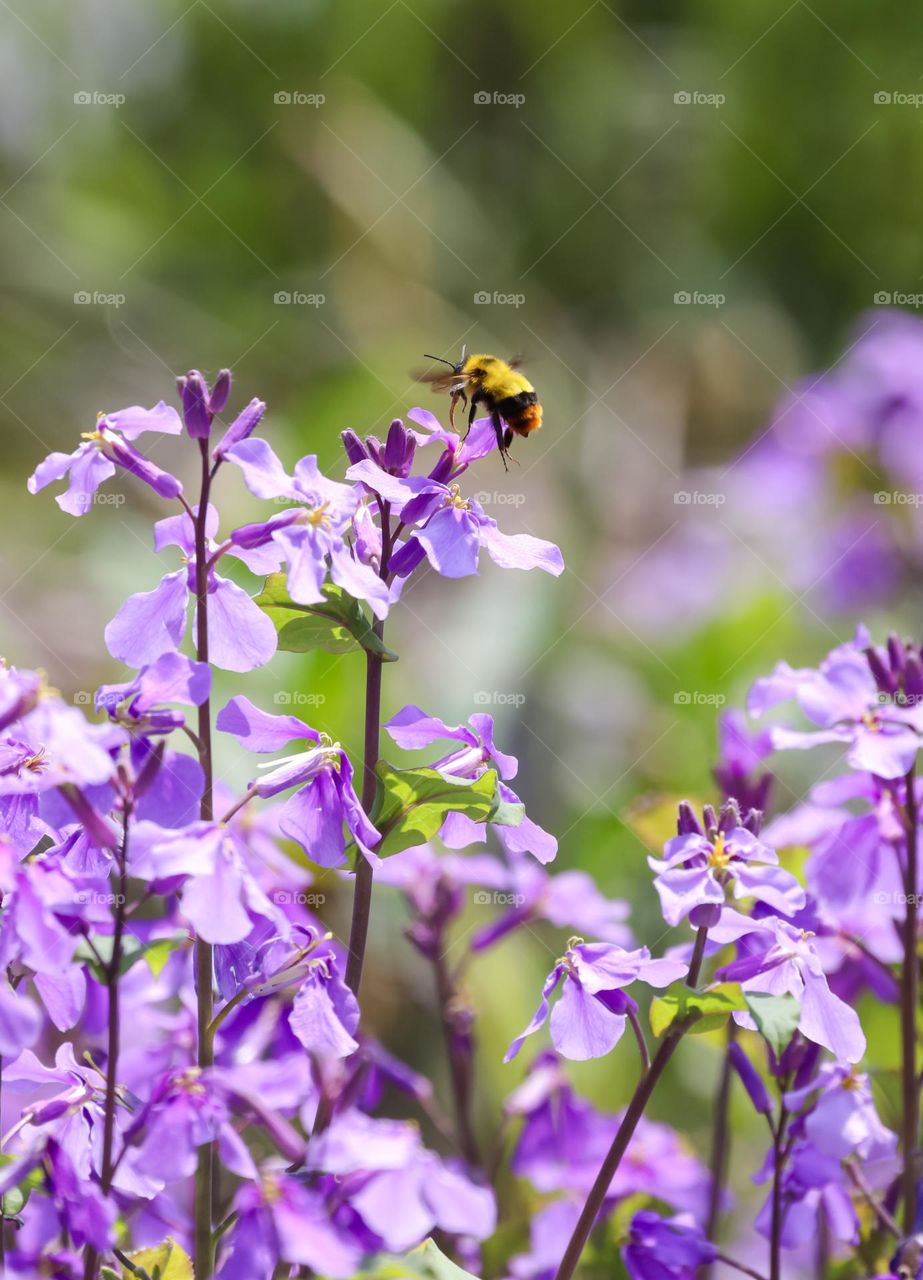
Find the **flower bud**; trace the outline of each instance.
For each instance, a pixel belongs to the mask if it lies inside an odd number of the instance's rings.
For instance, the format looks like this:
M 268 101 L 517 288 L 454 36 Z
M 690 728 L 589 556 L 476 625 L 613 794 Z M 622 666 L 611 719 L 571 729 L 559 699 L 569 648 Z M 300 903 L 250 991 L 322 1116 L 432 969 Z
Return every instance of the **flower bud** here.
M 370 455 L 368 450 L 355 431 L 347 429 L 341 432 L 341 440 L 349 461 L 353 465 L 369 459 Z
M 215 461 L 223 459 L 230 448 L 249 437 L 259 424 L 266 410 L 266 404 L 255 397 L 240 413 L 230 425 L 219 443 L 214 450 L 212 455 Z
M 728 1053 L 730 1061 L 745 1088 L 756 1111 L 762 1114 L 771 1115 L 773 1110 L 768 1091 L 761 1077 L 742 1048 L 736 1041 L 729 1046 Z
M 207 384 L 202 374 L 196 370 L 192 370 L 184 377 L 178 379 L 177 384 L 181 399 L 185 424 L 190 437 L 196 439 L 208 439 L 211 427 L 211 414 L 209 410 L 209 393 Z
M 230 394 L 232 382 L 232 375 L 230 369 L 222 369 L 217 376 L 212 388 L 208 403 L 208 410 L 211 415 L 217 415 L 222 413 L 227 405 Z
M 383 454 L 383 468 L 396 477 L 405 478 L 409 475 L 412 468 L 416 447 L 416 440 L 397 418 L 391 423 Z
M 701 835 L 703 832 L 699 819 L 690 803 L 684 800 L 678 804 L 677 831 L 678 835 L 695 834 Z

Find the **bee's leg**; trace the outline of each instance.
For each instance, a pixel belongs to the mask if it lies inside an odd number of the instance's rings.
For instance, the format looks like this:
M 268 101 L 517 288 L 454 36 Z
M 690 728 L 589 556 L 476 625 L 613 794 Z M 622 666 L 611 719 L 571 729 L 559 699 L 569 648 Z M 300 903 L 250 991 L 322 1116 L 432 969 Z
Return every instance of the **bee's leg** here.
M 513 458 L 509 451 L 509 447 L 514 437 L 514 432 L 508 427 L 503 437 L 504 457 L 519 465 L 518 459 Z
M 456 406 L 459 400 L 462 400 L 463 404 L 467 402 L 464 391 L 458 391 L 452 393 L 450 408 L 450 427 L 454 432 L 454 417 Z
M 508 430 L 504 431 L 503 423 L 499 413 L 494 410 L 491 414 L 491 420 L 495 433 L 497 443 L 497 447 L 504 465 L 504 470 L 509 471 L 507 460 L 508 454 L 508 444 L 511 434 Z
M 477 406 L 480 402 L 479 392 L 475 391 L 471 397 L 469 409 L 467 426 L 463 440 L 467 438 L 472 426 Z

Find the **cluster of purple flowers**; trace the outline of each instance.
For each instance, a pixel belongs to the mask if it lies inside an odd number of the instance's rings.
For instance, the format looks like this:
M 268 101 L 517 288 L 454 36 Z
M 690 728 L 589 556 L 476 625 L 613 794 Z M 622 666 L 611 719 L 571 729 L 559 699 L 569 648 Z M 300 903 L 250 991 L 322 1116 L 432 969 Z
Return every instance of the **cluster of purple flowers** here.
M 563 572 L 559 549 L 529 534 L 505 534 L 464 489 L 465 471 L 496 446 L 490 421 L 477 422 L 464 440 L 418 409 L 379 440 L 345 432 L 346 479 L 327 479 L 310 456 L 288 471 L 258 430 L 266 407 L 255 399 L 217 435 L 233 390 L 226 370 L 210 386 L 196 370 L 179 380 L 181 412 L 162 404 L 104 415 L 72 455 L 51 454 L 28 482 L 32 493 L 67 477 L 58 505 L 77 517 L 89 511 L 96 488 L 121 468 L 170 505 L 154 526 L 154 548 L 183 558 L 152 590 L 132 594 L 106 628 L 107 647 L 131 673 L 97 690 L 93 717 L 64 701 L 39 672 L 0 666 L 0 1075 L 4 1110 L 0 1252 L 9 1277 L 163 1273 L 170 1250 L 194 1255 L 197 1280 L 272 1280 L 273 1275 L 429 1274 L 399 1259 L 432 1236 L 465 1268 L 481 1270 L 481 1246 L 498 1228 L 497 1169 L 478 1104 L 477 1012 L 466 993 L 465 968 L 522 928 L 559 932 L 536 1012 L 505 1057 L 534 1055 L 507 1099 L 508 1168 L 532 1208 L 502 1265 L 509 1280 L 570 1280 L 593 1231 L 635 1280 L 692 1280 L 718 1263 L 762 1277 L 759 1251 L 723 1218 L 732 1203 L 719 1141 L 707 1165 L 674 1129 L 644 1114 L 657 1082 L 686 1034 L 713 1032 L 725 1063 L 715 1128 L 726 1133 L 733 1080 L 770 1127 L 770 1148 L 753 1181 L 770 1189 L 755 1222 L 776 1280 L 785 1254 L 821 1237 L 830 1257 L 882 1256 L 881 1231 L 907 1275 L 914 1249 L 919 1119 L 917 1053 L 920 786 L 915 771 L 923 724 L 923 659 L 895 636 L 878 649 L 863 632 L 812 671 L 781 664 L 750 693 L 754 718 L 793 702 L 810 727 L 779 721 L 754 731 L 739 712 L 722 718 L 715 805 L 680 804 L 676 832 L 648 862 L 669 943 L 659 956 L 634 940 L 627 903 L 608 898 L 582 870 L 551 871 L 558 847 L 511 788 L 519 767 L 489 714 L 455 725 L 413 703 L 380 724 L 384 624 L 413 576 L 432 571 L 449 579 L 477 573 L 482 549 L 499 568 Z M 241 692 L 212 715 L 212 668 L 243 674 L 266 664 L 286 638 L 280 610 L 366 652 L 366 734 L 363 760 L 296 715 L 266 712 Z M 407 941 L 430 972 L 445 1043 L 449 1099 L 372 1036 L 358 998 L 374 886 L 401 895 L 408 911 Z M 884 1125 L 861 1061 L 867 1045 L 856 1005 L 867 994 L 897 1010 L 904 1103 L 898 1133 Z M 638 1085 L 623 1112 L 603 1112 L 575 1093 L 565 1063 L 608 1056 L 630 1030 L 641 1066 Z M 766 822 L 772 754 L 818 746 L 841 752 L 843 771 L 819 782 L 799 806 Z M 200 457 L 201 477 L 195 497 L 135 446 L 142 434 L 185 432 Z M 214 482 L 228 463 L 273 513 L 221 534 Z M 318 867 L 352 888 L 349 941 L 335 937 L 311 888 Z M 217 753 L 255 763 L 243 794 L 229 793 L 214 770 Z M 457 928 L 470 902 L 485 893 L 503 908 L 474 928 Z M 417 762 L 399 769 L 378 758 L 380 730 Z M 252 593 L 217 571 L 228 554 L 255 577 Z

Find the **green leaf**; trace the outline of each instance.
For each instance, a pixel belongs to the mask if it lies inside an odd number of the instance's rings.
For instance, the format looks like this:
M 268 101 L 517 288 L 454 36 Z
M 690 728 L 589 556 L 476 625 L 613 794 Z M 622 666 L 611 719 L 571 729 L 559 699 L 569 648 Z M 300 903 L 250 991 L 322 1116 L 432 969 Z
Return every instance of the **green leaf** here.
M 371 622 L 359 602 L 338 586 L 328 582 L 321 587 L 324 602 L 305 606 L 294 602 L 288 592 L 285 574 L 271 574 L 265 581 L 263 590 L 254 600 L 272 620 L 278 632 L 279 649 L 291 652 L 305 652 L 318 648 L 334 653 L 364 650 L 377 654 L 384 661 L 397 661 L 397 655 L 386 647 L 375 633 Z
M 746 1004 L 760 1032 L 778 1057 L 786 1048 L 799 1024 L 801 1011 L 797 999 L 789 993 L 780 996 L 759 992 L 751 992 L 746 994 Z
M 428 1240 L 402 1257 L 384 1254 L 377 1255 L 368 1260 L 354 1280 L 478 1280 L 473 1274 L 460 1267 L 441 1252 L 432 1239 Z
M 375 854 L 383 857 L 424 842 L 436 835 L 449 812 L 460 812 L 477 823 L 491 819 L 496 803 L 497 774 L 490 770 L 476 780 L 452 779 L 426 768 L 398 770 L 386 761 L 380 761 L 376 770 L 379 781 L 378 792 L 371 819 L 382 835 L 381 841 L 375 848 Z
M 152 1280 L 194 1280 L 194 1271 L 192 1261 L 188 1255 L 172 1238 L 169 1237 L 158 1246 L 126 1255 L 136 1268 L 140 1268 L 150 1276 Z M 125 1267 L 124 1277 L 131 1277 L 132 1273 Z
M 409 1257 L 422 1266 L 423 1274 L 433 1280 L 477 1280 L 472 1274 L 460 1267 L 444 1255 L 432 1239 L 428 1238 L 425 1242 L 412 1252 Z
M 692 1018 L 693 1022 L 689 1029 L 695 1033 L 710 1031 L 722 1026 L 732 1012 L 746 1010 L 747 1004 L 739 984 L 732 983 L 718 985 L 703 991 L 696 991 L 682 984 L 676 984 L 663 995 L 652 1002 L 649 1015 L 651 1028 L 655 1036 L 660 1037 L 679 1019 Z
M 157 977 L 162 970 L 170 953 L 187 943 L 187 934 L 176 934 L 169 937 L 158 939 L 148 944 L 143 944 L 133 935 L 124 935 L 122 941 L 122 952 L 119 970 L 120 976 L 126 974 L 134 964 L 143 958 L 147 961 L 153 975 Z M 100 985 L 107 985 L 108 975 L 104 966 L 108 966 L 111 960 L 113 941 L 112 936 L 101 935 L 93 937 L 93 950 L 85 940 L 77 947 L 76 958 L 87 965 Z

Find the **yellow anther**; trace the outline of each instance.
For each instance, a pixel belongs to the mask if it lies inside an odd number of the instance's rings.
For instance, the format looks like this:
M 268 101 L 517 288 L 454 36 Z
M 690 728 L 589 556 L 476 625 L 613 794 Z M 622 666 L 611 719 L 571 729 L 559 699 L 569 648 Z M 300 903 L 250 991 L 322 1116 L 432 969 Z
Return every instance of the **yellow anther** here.
M 719 833 L 716 838 L 711 852 L 709 856 L 708 863 L 709 868 L 720 871 L 727 868 L 731 860 L 731 854 L 725 849 L 724 836 Z

